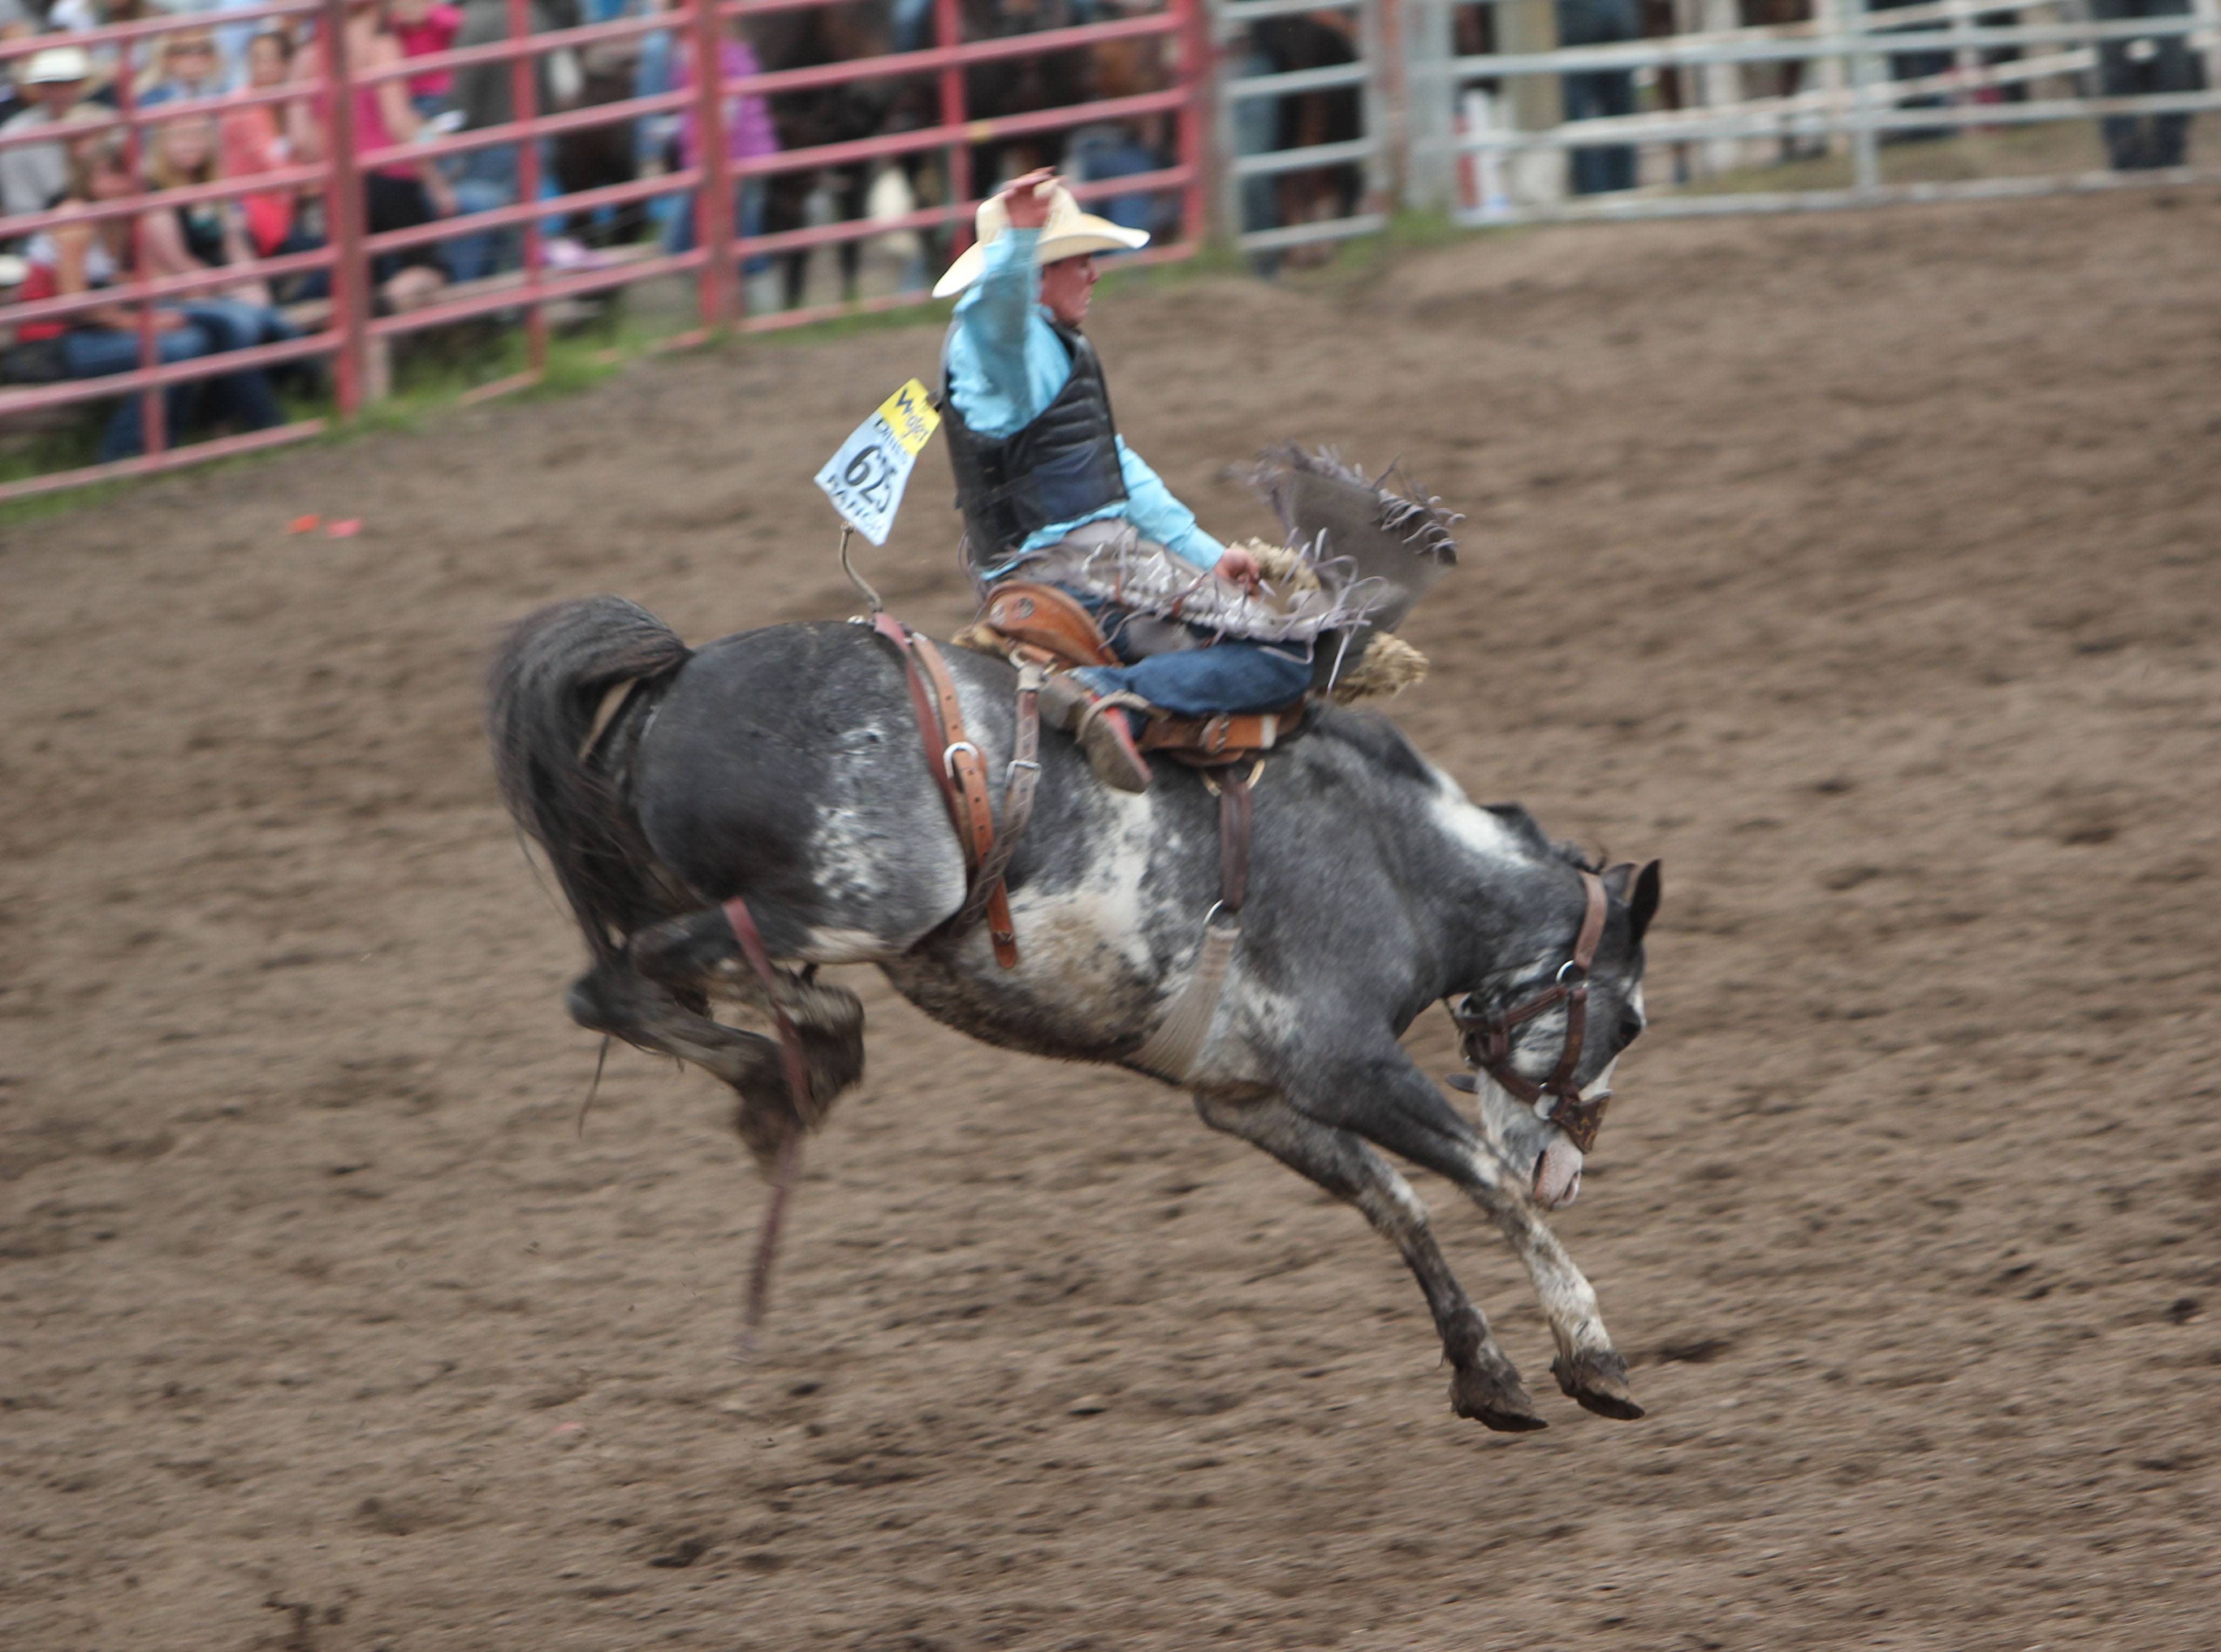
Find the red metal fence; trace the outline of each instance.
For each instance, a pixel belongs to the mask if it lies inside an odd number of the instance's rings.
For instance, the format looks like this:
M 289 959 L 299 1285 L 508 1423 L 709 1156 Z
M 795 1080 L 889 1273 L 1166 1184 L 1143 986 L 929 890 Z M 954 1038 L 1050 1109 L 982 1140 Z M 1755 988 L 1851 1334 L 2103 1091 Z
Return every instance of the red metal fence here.
M 977 150 L 1101 122 L 1168 122 L 1173 164 L 1075 186 L 1081 198 L 1176 196 L 1180 228 L 1139 257 L 1153 260 L 1192 253 L 1204 232 L 1204 110 L 1208 44 L 1198 0 L 1165 0 L 1166 9 L 1104 22 L 968 41 L 961 0 L 934 0 L 932 46 L 723 80 L 717 68 L 723 30 L 771 14 L 838 8 L 843 0 L 695 0 L 671 10 L 532 34 L 530 0 L 510 0 L 508 39 L 379 65 L 349 62 L 372 0 L 274 0 L 273 3 L 0 44 L 0 63 L 21 64 L 56 45 L 117 53 L 113 109 L 0 138 L 0 149 L 122 134 L 122 166 L 140 181 L 150 134 L 178 120 L 206 120 L 256 106 L 310 105 L 322 153 L 272 171 L 164 190 L 144 185 L 0 221 L 0 248 L 25 247 L 52 267 L 56 231 L 78 239 L 89 228 L 122 242 L 110 284 L 0 305 L 0 347 L 30 326 L 128 311 L 139 346 L 132 370 L 0 387 L 0 424 L 75 404 L 140 398 L 143 451 L 89 466 L 0 484 L 0 499 L 197 462 L 316 434 L 317 417 L 185 444 L 166 423 L 165 392 L 314 357 L 328 360 L 333 397 L 342 417 L 384 392 L 385 354 L 397 337 L 473 318 L 522 316 L 526 369 L 472 393 L 487 394 L 536 380 L 546 366 L 550 305 L 652 279 L 691 276 L 695 325 L 667 342 L 696 342 L 721 328 L 770 329 L 924 300 L 922 289 L 846 302 L 744 314 L 739 272 L 748 263 L 906 231 L 941 232 L 951 255 L 969 238 Z M 148 223 L 159 213 L 273 191 L 318 191 L 328 235 L 321 247 L 178 274 L 149 274 Z M 939 160 L 937 198 L 901 216 L 812 224 L 749 236 L 735 222 L 736 187 L 748 182 L 930 155 Z M 729 125 L 742 99 L 783 97 L 904 79 L 932 85 L 933 124 L 731 160 Z M 158 36 L 256 23 L 305 35 L 292 80 L 266 90 L 141 105 L 130 64 Z M 1161 88 L 985 116 L 967 108 L 967 71 L 1120 44 L 1157 42 Z M 620 184 L 544 195 L 541 147 L 545 141 L 676 112 L 697 122 L 694 163 Z M 315 272 L 328 275 L 329 306 L 310 305 L 302 335 L 164 360 L 163 335 L 187 323 L 196 296 Z M 497 146 L 516 151 L 516 184 L 510 203 L 372 234 L 365 218 L 370 173 L 420 174 Z M 365 116 L 385 125 L 379 87 L 427 74 L 506 64 L 512 119 L 495 126 L 379 143 L 366 141 Z M 668 36 L 691 66 L 685 87 L 561 110 L 539 106 L 543 66 L 554 53 Z M 691 250 L 636 248 L 582 269 L 550 265 L 548 221 L 666 198 L 698 215 Z M 493 231 L 521 241 L 520 269 L 451 286 L 417 306 L 380 314 L 372 273 L 382 259 Z

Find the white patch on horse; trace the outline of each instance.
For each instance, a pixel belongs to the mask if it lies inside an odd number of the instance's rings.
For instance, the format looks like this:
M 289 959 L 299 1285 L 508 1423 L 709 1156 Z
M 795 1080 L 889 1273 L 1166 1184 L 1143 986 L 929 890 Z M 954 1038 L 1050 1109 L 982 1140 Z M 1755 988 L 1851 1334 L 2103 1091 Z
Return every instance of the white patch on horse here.
M 1016 975 L 1039 1002 L 1084 1016 L 1111 997 L 1124 998 L 1136 977 L 1148 978 L 1154 966 L 1149 936 L 1149 902 L 1144 886 L 1155 828 L 1145 799 L 1104 793 L 1100 801 L 1122 817 L 1104 837 L 1104 852 L 1092 858 L 1079 885 L 1048 894 L 1028 888 L 1013 892 L 1011 908 L 1021 960 Z
M 820 892 L 857 917 L 883 907 L 894 892 L 881 879 L 892 867 L 910 881 L 906 893 L 917 895 L 916 884 L 921 877 L 931 879 L 928 898 L 952 913 L 964 898 L 965 879 L 961 854 L 952 832 L 944 829 L 935 841 L 942 851 L 930 854 L 930 867 L 922 867 L 914 855 L 890 855 L 885 828 L 861 810 L 835 806 L 820 813 L 807 848 L 807 863 L 816 868 Z M 824 958 L 816 961 L 833 962 L 855 960 Z M 829 926 L 828 935 L 844 932 Z
M 810 929 L 797 955 L 801 961 L 825 965 L 877 962 L 890 955 L 890 943 L 875 933 L 860 929 L 829 927 Z
M 1191 1085 L 1217 1086 L 1267 1083 L 1267 1068 L 1258 1054 L 1260 1048 L 1285 1048 L 1295 1039 L 1303 1011 L 1301 1000 L 1266 987 L 1243 969 L 1241 953 L 1237 948 L 1227 975 L 1223 998 L 1211 1033 L 1186 1077 Z M 1174 985 L 1184 984 L 1185 973 L 1176 976 Z
M 1430 1223 L 1430 1212 L 1423 1200 L 1404 1176 L 1392 1167 L 1383 1165 L 1382 1186 L 1406 1221 L 1417 1226 L 1424 1227 Z
M 1430 819 L 1445 835 L 1481 858 L 1501 864 L 1523 864 L 1533 859 L 1523 840 L 1493 813 L 1473 804 L 1455 781 L 1440 769 L 1435 769 L 1436 792 L 1429 801 Z
M 1505 1234 L 1526 1267 L 1556 1342 L 1562 1351 L 1609 1350 L 1611 1346 L 1594 1290 L 1547 1225 L 1515 1163 L 1511 1176 L 1503 1174 L 1507 1166 L 1485 1149 L 1470 1155 L 1468 1161 L 1477 1180 L 1487 1191 L 1480 1202 L 1500 1217 Z

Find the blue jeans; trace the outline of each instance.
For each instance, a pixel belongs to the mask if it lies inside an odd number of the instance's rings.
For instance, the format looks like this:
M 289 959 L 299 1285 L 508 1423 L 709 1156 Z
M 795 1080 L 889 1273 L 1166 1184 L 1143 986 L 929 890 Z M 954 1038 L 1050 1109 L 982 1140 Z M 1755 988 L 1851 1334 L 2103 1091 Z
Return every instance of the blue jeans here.
M 458 217 L 510 205 L 518 198 L 522 166 L 517 146 L 495 146 L 465 153 L 454 185 Z M 522 263 L 522 236 L 518 228 L 510 227 L 465 233 L 441 244 L 440 257 L 453 280 L 462 282 L 485 278 Z M 542 192 L 552 178 L 553 145 L 543 141 L 540 153 Z M 543 234 L 560 233 L 560 219 L 543 223 Z
M 1161 167 L 1164 160 L 1126 128 L 1099 123 L 1073 133 L 1067 144 L 1065 169 L 1080 182 L 1095 182 L 1146 173 Z M 1180 197 L 1176 191 L 1160 195 L 1141 194 L 1117 197 L 1092 203 L 1092 210 L 1123 227 L 1161 235 L 1178 228 Z
M 1278 140 L 1278 101 L 1272 98 L 1246 98 L 1234 104 L 1230 118 L 1235 154 L 1244 157 L 1272 152 Z M 1269 174 L 1246 177 L 1240 183 L 1241 220 L 1238 232 L 1255 232 L 1279 227 L 1279 207 L 1275 178 Z M 1276 66 L 1263 53 L 1253 49 L 1244 53 L 1232 72 L 1243 78 L 1273 73 Z M 1259 274 L 1270 275 L 1277 271 L 1282 255 L 1269 250 L 1252 257 Z
M 167 365 L 294 337 L 293 330 L 272 310 L 234 300 L 196 299 L 177 307 L 188 324 L 156 333 L 157 365 Z M 283 423 L 283 416 L 263 370 L 254 369 L 170 386 L 164 393 L 166 432 L 173 444 L 197 414 L 232 419 L 250 431 Z M 100 328 L 73 329 L 62 336 L 64 359 L 72 378 L 99 378 L 135 370 L 139 365 L 139 339 L 135 331 Z M 97 454 L 103 462 L 137 455 L 145 448 L 141 393 L 128 392 L 109 420 Z
M 923 49 L 933 45 L 935 38 L 935 9 L 931 0 L 895 0 L 892 10 L 892 43 L 893 51 L 902 52 Z
M 278 278 L 272 284 L 280 302 L 289 303 L 330 297 L 330 272 L 327 270 L 315 270 L 302 274 Z M 324 238 L 310 234 L 297 222 L 291 228 L 285 240 L 264 256 L 278 258 L 320 250 L 328 244 Z
M 1098 693 L 1129 691 L 1181 718 L 1275 711 L 1298 700 L 1311 685 L 1313 667 L 1306 652 L 1291 647 L 1231 640 L 1171 653 L 1142 654 L 1128 641 L 1123 623 L 1129 610 L 1063 586 L 1092 612 L 1123 666 L 1080 667 L 1072 674 Z M 1189 628 L 1199 639 L 1212 635 L 1198 628 Z
M 63 359 L 72 379 L 95 379 L 132 371 L 140 366 L 140 341 L 136 332 L 105 328 L 77 328 L 62 335 Z M 97 458 L 103 463 L 138 455 L 145 447 L 141 392 L 128 392 L 109 417 L 99 446 Z M 156 334 L 157 365 L 168 365 L 208 354 L 207 336 L 196 326 L 188 325 Z M 196 403 L 198 385 L 189 383 L 170 386 L 164 393 L 165 424 L 172 439 L 183 429 Z
M 1641 38 L 1639 8 L 1630 0 L 1557 0 L 1556 11 L 1561 46 L 1572 47 L 1616 43 Z M 1564 117 L 1568 122 L 1633 114 L 1636 102 L 1633 74 L 1624 70 L 1567 74 L 1561 78 Z M 1636 182 L 1636 148 L 1630 144 L 1575 148 L 1568 151 L 1571 192 L 1592 194 L 1632 189 Z
M 766 188 L 762 179 L 751 178 L 735 182 L 734 221 L 742 238 L 754 239 L 765 234 Z M 698 242 L 694 199 L 691 194 L 679 200 L 677 210 L 666 226 L 662 248 L 666 253 L 678 254 L 691 251 Z M 742 269 L 750 275 L 761 273 L 772 266 L 768 254 L 755 254 L 745 260 Z
M 235 299 L 203 297 L 188 300 L 179 307 L 208 339 L 208 354 L 216 354 L 285 341 L 298 335 L 275 310 Z M 247 431 L 272 428 L 285 422 L 266 370 L 256 368 L 227 374 L 203 381 L 202 411 L 209 418 L 234 420 Z
M 2187 92 L 2202 89 L 2205 79 L 2202 63 L 2183 35 L 2150 40 L 2155 53 L 2141 61 L 2130 58 L 2129 41 L 2111 41 L 2099 47 L 2099 78 L 2102 93 L 2110 97 Z M 2185 164 L 2192 116 L 2187 114 L 2115 116 L 2103 120 L 2101 128 L 2111 165 L 2117 170 L 2173 167 Z M 2178 16 L 2190 11 L 2189 0 L 2092 0 L 2091 16 L 2101 21 Z

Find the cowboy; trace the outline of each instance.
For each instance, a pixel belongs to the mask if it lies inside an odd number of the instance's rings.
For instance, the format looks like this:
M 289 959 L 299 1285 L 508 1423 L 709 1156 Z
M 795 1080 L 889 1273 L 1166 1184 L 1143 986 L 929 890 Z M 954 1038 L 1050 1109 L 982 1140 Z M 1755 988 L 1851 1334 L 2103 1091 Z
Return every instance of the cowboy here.
M 1048 170 L 1019 177 L 979 208 L 978 238 L 935 285 L 935 297 L 962 292 L 944 349 L 944 404 L 970 570 L 983 589 L 1015 574 L 1066 590 L 1092 613 L 1122 666 L 1084 667 L 1053 677 L 1040 700 L 1045 719 L 1076 735 L 1104 783 L 1134 793 L 1148 789 L 1151 773 L 1136 744 L 1131 714 L 1198 717 L 1279 710 L 1301 698 L 1311 683 L 1311 648 L 1291 633 L 1262 641 L 1241 619 L 1258 607 L 1259 562 L 1247 548 L 1222 547 L 1117 435 L 1100 362 L 1081 331 L 1097 278 L 1097 253 L 1139 248 L 1149 236 L 1086 213 Z

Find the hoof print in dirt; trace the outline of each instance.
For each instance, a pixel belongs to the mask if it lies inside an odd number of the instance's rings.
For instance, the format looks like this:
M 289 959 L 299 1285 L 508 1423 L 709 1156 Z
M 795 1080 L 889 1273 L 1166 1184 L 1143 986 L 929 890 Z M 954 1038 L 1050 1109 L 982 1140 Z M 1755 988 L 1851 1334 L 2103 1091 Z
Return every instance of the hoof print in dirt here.
M 1617 1353 L 1588 1351 L 1569 1359 L 1561 1355 L 1553 1361 L 1552 1370 L 1562 1392 L 1589 1411 L 1616 1420 L 1636 1420 L 1645 1416 L 1644 1408 L 1634 1399 L 1628 1383 L 1625 1362 Z
M 1478 1369 L 1462 1368 L 1455 1371 L 1450 1390 L 1453 1410 L 1459 1417 L 1477 1421 L 1491 1430 L 1512 1433 L 1536 1431 L 1548 1426 L 1546 1420 L 1537 1413 L 1531 1398 L 1515 1376 L 1507 1380 Z

